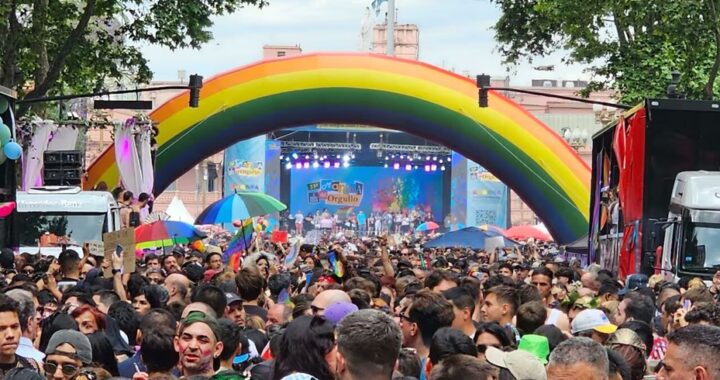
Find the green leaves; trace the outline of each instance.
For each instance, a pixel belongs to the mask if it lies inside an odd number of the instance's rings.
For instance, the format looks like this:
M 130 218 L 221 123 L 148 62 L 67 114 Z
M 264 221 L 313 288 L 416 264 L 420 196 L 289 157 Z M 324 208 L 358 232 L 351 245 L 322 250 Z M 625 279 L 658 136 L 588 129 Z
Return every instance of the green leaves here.
M 94 91 L 114 83 L 133 84 L 150 82 L 152 75 L 145 59 L 138 48 L 140 44 L 155 44 L 171 48 L 198 48 L 213 38 L 209 28 L 213 25 L 212 17 L 234 12 L 245 6 L 266 6 L 266 0 L 15 0 L 0 2 L 0 85 L 17 89 L 21 97 L 41 97 L 49 94 Z M 30 82 L 35 89 L 27 93 L 22 86 Z
M 690 98 L 707 98 L 718 94 L 715 84 L 717 73 L 713 68 L 720 59 L 717 53 L 720 45 L 720 25 L 718 21 L 719 0 L 667 1 L 621 0 L 591 0 L 580 2 L 572 0 L 493 0 L 504 13 L 494 28 L 500 51 L 509 65 L 562 50 L 568 51 L 567 62 L 589 65 L 593 81 L 582 93 L 586 95 L 593 91 L 608 88 L 619 91 L 619 100 L 625 103 L 635 103 L 646 97 L 663 96 L 670 79 L 670 73 L 674 68 L 682 73 L 680 88 Z M 707 86 L 712 91 L 704 91 Z

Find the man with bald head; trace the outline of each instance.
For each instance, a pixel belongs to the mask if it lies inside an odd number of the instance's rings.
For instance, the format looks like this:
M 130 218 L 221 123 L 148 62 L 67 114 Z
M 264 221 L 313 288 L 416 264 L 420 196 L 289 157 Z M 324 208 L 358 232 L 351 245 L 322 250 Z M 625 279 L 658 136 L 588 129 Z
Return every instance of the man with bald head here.
M 164 286 L 167 290 L 169 294 L 168 304 L 176 301 L 184 302 L 190 287 L 190 282 L 188 278 L 184 275 L 179 273 L 172 273 L 165 279 Z
M 326 290 L 318 294 L 313 301 L 311 305 L 311 309 L 314 315 L 323 316 L 327 307 L 333 304 L 342 302 L 346 302 L 350 303 L 352 302 L 348 294 L 341 290 L 333 289 L 329 290 Z
M 214 318 L 217 318 L 217 314 L 212 308 L 212 307 L 202 302 L 194 302 L 187 305 L 183 310 L 180 318 L 185 319 L 190 312 L 197 311 L 201 312 Z

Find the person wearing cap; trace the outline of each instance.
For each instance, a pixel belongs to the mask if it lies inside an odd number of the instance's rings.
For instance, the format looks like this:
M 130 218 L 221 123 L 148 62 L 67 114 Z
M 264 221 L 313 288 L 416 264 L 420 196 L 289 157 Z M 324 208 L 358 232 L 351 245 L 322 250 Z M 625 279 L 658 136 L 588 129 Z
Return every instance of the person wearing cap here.
M 526 351 L 534 355 L 544 365 L 548 364 L 547 358 L 550 353 L 550 349 L 549 340 L 545 336 L 532 334 L 526 334 L 522 336 L 522 337 L 518 345 L 518 350 Z
M 338 302 L 330 305 L 326 308 L 324 313 L 324 317 L 334 325 L 336 325 L 347 315 L 352 313 L 358 311 L 358 307 L 354 304 L 350 302 Z
M 220 356 L 223 350 L 223 343 L 219 337 L 219 328 L 216 319 L 201 312 L 194 311 L 189 313 L 179 328 L 177 335 L 174 340 L 174 346 L 180 357 L 180 364 L 182 376 L 186 377 L 195 376 L 206 376 L 211 377 L 215 372 L 213 365 L 213 361 Z
M 617 330 L 617 326 L 611 323 L 605 313 L 597 309 L 588 309 L 580 312 L 573 320 L 571 326 L 571 333 L 575 336 L 580 336 L 589 338 L 603 345 L 608 340 L 609 336 Z
M 517 350 L 509 352 L 505 352 L 494 347 L 488 347 L 485 353 L 486 361 L 496 367 L 500 370 L 499 378 L 503 378 L 503 372 L 508 371 L 515 379 L 530 380 L 546 380 L 547 378 L 544 366 L 538 358 L 529 352 L 522 350 Z
M 227 303 L 224 315 L 226 318 L 232 321 L 237 325 L 241 327 L 245 327 L 245 311 L 244 313 L 242 298 L 234 293 L 226 293 L 226 297 Z
M 84 335 L 78 331 L 72 330 L 59 330 L 53 334 L 49 341 L 46 351 L 46 357 L 43 366 L 47 379 L 51 380 L 71 380 L 80 372 L 83 367 L 88 366 L 92 363 L 92 348 L 89 339 Z
M 627 328 L 619 328 L 616 332 L 612 334 L 605 345 L 610 348 L 622 356 L 631 368 L 632 379 L 642 379 L 646 371 L 647 366 L 646 355 L 646 347 L 642 340 L 635 331 Z

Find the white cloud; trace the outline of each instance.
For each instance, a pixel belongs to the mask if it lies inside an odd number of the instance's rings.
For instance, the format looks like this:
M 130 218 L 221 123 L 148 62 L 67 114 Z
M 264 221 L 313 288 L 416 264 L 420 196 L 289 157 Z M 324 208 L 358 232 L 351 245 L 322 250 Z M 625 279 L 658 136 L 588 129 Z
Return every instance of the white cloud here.
M 262 9 L 248 7 L 233 14 L 216 18 L 212 31 L 215 39 L 198 50 L 186 49 L 173 51 L 155 46 L 142 46 L 143 50 L 157 79 L 171 80 L 176 78 L 177 70 L 183 69 L 190 73 L 196 72 L 208 77 L 217 73 L 254 62 L 262 57 L 262 46 L 266 44 L 300 44 L 304 52 L 327 51 L 357 51 L 360 40 L 360 27 L 365 7 L 370 5 L 371 0 L 270 0 L 270 5 Z M 506 68 L 501 64 L 502 58 L 497 52 L 492 27 L 501 13 L 486 0 L 396 0 L 398 23 L 417 24 L 420 30 L 420 60 L 459 72 L 480 73 L 502 76 L 507 75 Z M 556 54 L 550 57 L 536 59 L 534 65 L 555 64 L 557 72 L 551 73 L 539 73 L 532 70 L 532 65 L 525 64 L 518 67 L 512 79 L 514 84 L 528 84 L 531 78 L 544 77 L 572 79 L 586 76 L 582 74 L 582 67 L 563 67 L 560 62 L 563 54 Z

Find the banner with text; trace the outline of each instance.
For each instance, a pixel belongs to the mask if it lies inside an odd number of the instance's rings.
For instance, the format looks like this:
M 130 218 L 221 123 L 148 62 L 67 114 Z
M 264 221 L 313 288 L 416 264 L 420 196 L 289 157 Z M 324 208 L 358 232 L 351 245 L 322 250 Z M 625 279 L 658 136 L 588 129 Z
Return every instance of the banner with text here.
M 353 167 L 342 169 L 328 169 L 322 168 L 303 170 L 293 170 L 291 177 L 291 209 L 293 213 L 299 210 L 306 214 L 327 208 L 331 212 L 353 211 L 376 212 L 389 211 L 396 212 L 417 207 L 434 212 L 436 220 L 441 220 L 442 204 L 442 172 L 426 172 L 418 170 L 409 171 L 378 167 Z
M 508 187 L 487 170 L 475 162 L 467 160 L 467 210 L 466 217 L 468 226 L 477 226 L 485 224 L 489 224 L 504 228 L 508 228 L 508 202 L 509 192 Z
M 226 196 L 236 191 L 265 192 L 265 182 L 266 136 L 262 135 L 250 139 L 241 141 L 233 145 L 225 150 L 224 161 L 224 186 L 223 191 Z

